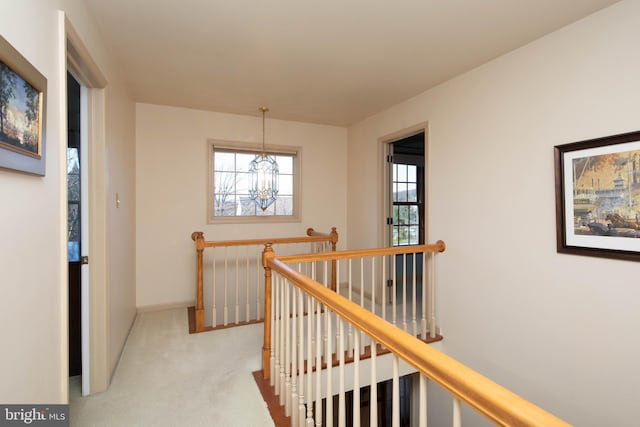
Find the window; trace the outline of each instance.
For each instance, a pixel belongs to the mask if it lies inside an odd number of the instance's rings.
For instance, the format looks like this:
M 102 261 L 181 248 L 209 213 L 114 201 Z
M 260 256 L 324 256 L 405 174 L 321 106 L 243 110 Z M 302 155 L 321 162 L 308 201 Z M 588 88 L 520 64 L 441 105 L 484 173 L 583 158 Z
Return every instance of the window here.
M 80 164 L 79 147 L 67 147 L 67 181 L 68 203 L 68 262 L 80 262 L 80 168 Z
M 267 154 L 274 157 L 279 167 L 279 188 L 277 200 L 265 210 L 259 208 L 249 195 L 249 164 L 261 151 L 261 147 L 257 145 L 251 145 L 221 141 L 210 141 L 210 174 L 208 190 L 209 194 L 208 223 L 231 222 L 276 222 L 299 221 L 298 193 L 299 189 L 300 149 L 295 147 L 267 147 Z
M 417 165 L 401 164 L 393 164 L 393 246 L 410 245 L 416 245 L 421 243 L 421 222 L 422 198 L 419 197 L 418 184 L 419 169 Z

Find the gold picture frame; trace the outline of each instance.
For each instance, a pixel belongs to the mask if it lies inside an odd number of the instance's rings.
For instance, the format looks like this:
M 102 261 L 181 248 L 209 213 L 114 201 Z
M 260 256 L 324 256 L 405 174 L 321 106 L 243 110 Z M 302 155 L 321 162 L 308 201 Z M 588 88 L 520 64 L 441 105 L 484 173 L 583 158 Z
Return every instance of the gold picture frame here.
M 47 79 L 5 39 L 0 35 L 0 168 L 45 176 L 45 120 Z

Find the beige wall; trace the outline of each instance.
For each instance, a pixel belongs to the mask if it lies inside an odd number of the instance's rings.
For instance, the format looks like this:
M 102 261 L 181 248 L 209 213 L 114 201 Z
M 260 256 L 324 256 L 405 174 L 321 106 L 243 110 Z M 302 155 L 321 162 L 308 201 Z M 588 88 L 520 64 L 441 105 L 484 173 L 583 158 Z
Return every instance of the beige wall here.
M 443 239 L 448 245 L 438 264 L 438 311 L 445 338 L 443 350 L 572 423 L 579 426 L 636 425 L 640 351 L 637 328 L 640 323 L 640 268 L 637 263 L 557 254 L 555 236 L 553 145 L 639 130 L 640 58 L 637 53 L 640 36 L 640 2 L 624 1 L 351 127 L 349 131 L 348 217 L 349 245 L 355 247 L 378 245 L 381 235 L 374 233 L 381 219 L 362 221 L 371 212 L 380 212 L 380 162 L 377 138 L 423 121 L 429 121 L 431 148 L 431 216 L 429 220 L 431 240 Z M 478 425 L 468 419 L 465 425 Z
M 4 200 L 0 214 L 0 244 L 2 296 L 0 300 L 0 332 L 3 342 L 0 358 L 0 402 L 51 403 L 65 402 L 67 398 L 67 361 L 66 190 L 66 124 L 64 90 L 66 76 L 59 72 L 59 65 L 66 55 L 58 46 L 59 19 L 57 10 L 64 10 L 110 84 L 106 90 L 106 148 L 109 158 L 107 165 L 105 191 L 111 192 L 118 188 L 129 204 L 118 213 L 107 211 L 107 241 L 102 243 L 113 253 L 130 254 L 129 260 L 113 256 L 107 277 L 108 297 L 106 303 L 112 314 L 106 326 L 110 334 L 106 351 L 112 367 L 135 314 L 133 233 L 133 166 L 134 109 L 132 101 L 120 80 L 116 67 L 105 51 L 93 24 L 81 0 L 47 1 L 26 0 L 18 2 L 0 0 L 0 33 L 47 78 L 46 177 L 35 177 L 0 169 L 0 197 Z M 120 229 L 128 230 L 129 236 L 120 236 Z
M 193 231 L 203 231 L 208 240 L 302 235 L 307 227 L 328 232 L 333 225 L 339 228 L 341 246 L 346 245 L 346 146 L 347 132 L 345 128 L 266 119 L 266 144 L 302 146 L 302 217 L 300 222 L 238 225 L 207 224 L 206 213 L 208 164 L 207 139 L 216 139 L 260 143 L 262 138 L 262 125 L 257 110 L 255 115 L 233 115 L 137 103 L 136 118 L 136 213 L 137 303 L 139 307 L 173 304 L 193 303 L 195 299 L 195 248 L 190 236 Z

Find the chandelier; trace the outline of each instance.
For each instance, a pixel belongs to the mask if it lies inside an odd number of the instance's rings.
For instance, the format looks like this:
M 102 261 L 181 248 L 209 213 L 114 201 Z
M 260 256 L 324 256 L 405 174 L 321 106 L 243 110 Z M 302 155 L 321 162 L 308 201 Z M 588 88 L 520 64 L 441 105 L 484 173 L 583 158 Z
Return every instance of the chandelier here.
M 265 107 L 258 108 L 262 113 L 262 152 L 255 157 L 249 164 L 249 179 L 250 183 L 249 194 L 251 199 L 264 211 L 277 199 L 278 193 L 279 170 L 278 165 L 273 157 L 267 155 L 265 147 L 265 113 L 270 110 Z

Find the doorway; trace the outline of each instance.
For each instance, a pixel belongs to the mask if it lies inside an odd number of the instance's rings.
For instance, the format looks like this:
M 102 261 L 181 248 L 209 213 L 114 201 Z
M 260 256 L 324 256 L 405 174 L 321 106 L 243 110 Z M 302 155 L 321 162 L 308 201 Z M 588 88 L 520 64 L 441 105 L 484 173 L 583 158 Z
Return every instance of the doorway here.
M 64 55 L 60 62 L 60 74 L 66 76 L 68 71 L 79 85 L 80 142 L 79 157 L 80 181 L 80 242 L 79 246 L 81 291 L 79 296 L 81 309 L 80 319 L 82 373 L 81 378 L 81 392 L 83 396 L 106 390 L 109 383 L 110 373 L 108 359 L 108 337 L 107 314 L 108 295 L 106 277 L 106 210 L 105 115 L 105 89 L 107 81 L 63 10 L 58 12 L 59 36 L 58 44 Z M 92 258 L 92 267 L 81 261 L 90 251 Z M 59 107 L 64 111 L 67 106 L 65 101 Z M 71 327 L 72 320 L 68 319 Z
M 81 161 L 81 100 L 80 85 L 71 74 L 67 72 L 67 198 L 68 212 L 67 216 L 68 278 L 68 288 L 69 376 L 82 375 L 82 255 L 83 251 L 82 242 L 82 219 L 83 215 L 82 202 L 82 193 L 83 189 L 81 172 L 83 165 Z
M 425 128 L 407 135 L 387 142 L 387 154 L 386 158 L 388 174 L 388 205 L 387 210 L 388 246 L 408 246 L 426 244 L 426 169 Z M 394 260 L 395 264 L 390 271 L 396 271 L 396 282 L 400 284 L 404 276 L 407 287 L 412 281 L 415 274 L 415 283 L 422 283 L 423 254 L 406 255 L 397 255 Z M 411 292 L 398 286 L 396 290 L 396 297 L 411 295 Z M 422 297 L 422 286 L 417 286 L 416 297 L 420 301 Z M 387 282 L 388 287 L 393 286 L 391 277 Z M 393 297 L 390 293 L 389 300 Z

